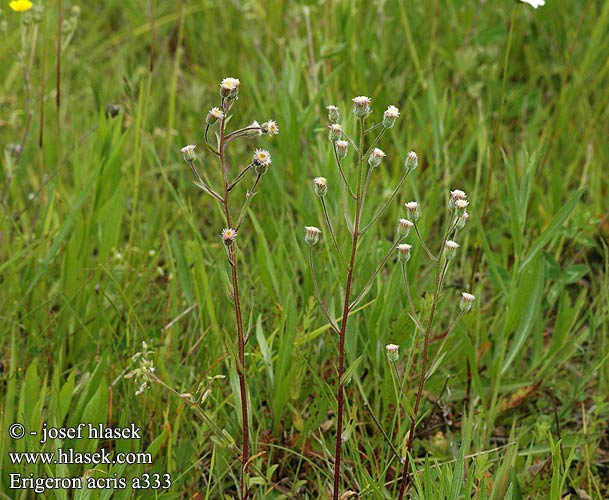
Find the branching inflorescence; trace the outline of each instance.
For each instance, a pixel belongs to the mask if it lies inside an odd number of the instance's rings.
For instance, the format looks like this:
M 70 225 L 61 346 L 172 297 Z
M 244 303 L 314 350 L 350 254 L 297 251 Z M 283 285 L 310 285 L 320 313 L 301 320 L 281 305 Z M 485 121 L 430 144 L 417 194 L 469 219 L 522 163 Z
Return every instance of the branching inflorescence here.
M 269 120 L 260 125 L 257 121 L 243 128 L 230 132 L 226 130 L 229 114 L 238 97 L 240 82 L 234 78 L 224 78 L 220 85 L 220 106 L 211 108 L 206 117 L 204 139 L 207 149 L 217 158 L 220 167 L 221 181 L 220 187 L 215 189 L 207 178 L 201 175 L 196 166 L 195 145 L 188 145 L 182 148 L 184 160 L 189 164 L 195 178 L 195 185 L 218 202 L 224 217 L 225 227 L 221 232 L 221 237 L 225 247 L 227 258 L 231 271 L 231 297 L 233 301 L 237 334 L 237 358 L 235 362 L 239 383 L 241 410 L 242 439 L 241 456 L 241 499 L 251 498 L 248 483 L 248 471 L 250 460 L 250 432 L 248 420 L 247 391 L 245 357 L 245 348 L 247 341 L 247 333 L 244 329 L 239 284 L 237 241 L 246 214 L 262 176 L 266 173 L 272 162 L 271 154 L 266 149 L 255 149 L 248 163 L 235 174 L 231 170 L 227 156 L 227 148 L 234 141 L 241 138 L 253 138 L 264 135 L 271 136 L 277 135 L 279 130 L 275 121 Z M 236 186 L 251 173 L 255 174 L 252 185 L 244 194 L 239 212 L 233 213 L 232 204 Z M 215 144 L 209 139 L 210 131 L 216 124 L 218 127 Z
M 420 208 L 417 202 L 406 203 L 406 217 L 398 219 L 396 236 L 392 245 L 380 261 L 359 292 L 354 292 L 353 284 L 357 268 L 357 252 L 362 237 L 381 217 L 400 191 L 408 175 L 417 168 L 418 158 L 414 150 L 407 154 L 400 179 L 388 198 L 370 217 L 365 217 L 366 200 L 374 170 L 382 163 L 386 155 L 377 145 L 385 132 L 393 127 L 399 115 L 399 109 L 391 104 L 385 111 L 381 122 L 366 127 L 366 120 L 371 113 L 371 99 L 363 95 L 353 98 L 353 110 L 357 123 L 357 134 L 355 138 L 350 137 L 339 122 L 340 116 L 339 109 L 333 105 L 327 106 L 329 121 L 329 138 L 333 144 L 333 154 L 336 164 L 343 217 L 350 236 L 350 249 L 348 255 L 344 257 L 326 202 L 326 195 L 330 189 L 326 178 L 320 176 L 313 179 L 314 189 L 320 200 L 326 229 L 330 234 L 332 245 L 346 273 L 344 287 L 342 314 L 341 318 L 334 318 L 320 291 L 313 255 L 313 247 L 318 243 L 321 233 L 319 228 L 312 226 L 305 227 L 305 241 L 308 245 L 309 265 L 316 298 L 332 330 L 338 337 L 337 396 L 337 423 L 334 464 L 333 499 L 338 500 L 340 496 L 340 481 L 343 434 L 343 417 L 345 402 L 345 338 L 350 314 L 372 287 L 375 280 L 390 258 L 397 252 L 397 259 L 401 268 L 408 305 L 408 314 L 423 339 L 423 352 L 420 363 L 420 373 L 411 420 L 405 453 L 403 457 L 397 455 L 403 465 L 399 495 L 402 499 L 408 483 L 408 473 L 415 426 L 427 373 L 429 344 L 437 304 L 449 264 L 459 247 L 455 241 L 458 231 L 463 228 L 468 217 L 466 209 L 468 205 L 465 193 L 458 190 L 452 192 L 449 204 L 451 217 L 446 228 L 439 253 L 435 256 L 424 241 L 417 223 L 420 216 Z M 415 233 L 420 245 L 435 267 L 436 272 L 432 306 L 427 318 L 421 319 L 412 298 L 405 267 L 411 256 L 412 245 L 405 241 L 411 232 Z M 461 311 L 449 329 L 449 333 L 455 326 L 463 313 L 470 309 L 475 297 L 468 293 L 462 293 Z M 388 359 L 394 367 L 399 357 L 397 344 L 387 344 Z M 350 148 L 355 152 L 354 168 L 348 171 L 344 163 Z M 391 442 L 391 449 L 397 450 Z M 374 138 L 367 138 L 374 133 Z

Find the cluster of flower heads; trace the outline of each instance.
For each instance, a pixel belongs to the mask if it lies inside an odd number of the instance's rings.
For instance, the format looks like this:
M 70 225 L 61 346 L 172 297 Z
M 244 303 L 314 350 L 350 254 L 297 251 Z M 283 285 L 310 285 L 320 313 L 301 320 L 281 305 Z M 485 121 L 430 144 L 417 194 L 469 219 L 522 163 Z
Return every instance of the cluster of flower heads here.
M 207 113 L 205 120 L 206 127 L 212 126 L 226 118 L 226 112 L 230 107 L 230 103 L 238 98 L 240 83 L 239 79 L 231 77 L 226 77 L 220 83 L 220 88 L 219 93 L 222 99 L 222 108 L 216 106 L 211 108 Z M 279 128 L 275 120 L 269 119 L 261 124 L 255 120 L 248 126 L 232 134 L 248 138 L 252 138 L 264 135 L 271 137 L 279 134 Z M 262 175 L 267 172 L 272 163 L 272 158 L 270 152 L 265 149 L 255 149 L 251 159 L 250 167 L 253 167 L 256 174 Z M 190 144 L 180 148 L 184 159 L 192 168 L 196 158 L 195 150 L 196 145 Z M 221 233 L 223 243 L 228 247 L 232 246 L 237 235 L 237 231 L 232 228 L 225 228 Z
M 131 360 L 133 364 L 138 365 L 134 369 L 124 375 L 124 378 L 135 378 L 138 383 L 140 384 L 135 394 L 137 396 L 146 390 L 150 385 L 150 375 L 155 373 L 154 361 L 150 358 L 155 351 L 149 350 L 146 342 L 142 340 L 142 350 L 139 352 L 133 355 Z

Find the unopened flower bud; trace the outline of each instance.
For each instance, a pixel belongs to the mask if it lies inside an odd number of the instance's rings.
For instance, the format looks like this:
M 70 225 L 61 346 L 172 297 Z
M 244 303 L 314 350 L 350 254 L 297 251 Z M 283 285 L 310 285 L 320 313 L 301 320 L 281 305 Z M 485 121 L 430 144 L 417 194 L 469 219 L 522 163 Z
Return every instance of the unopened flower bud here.
M 324 177 L 315 177 L 313 180 L 316 195 L 320 196 L 321 197 L 325 196 L 327 192 L 327 179 Z
M 413 222 L 417 222 L 420 217 L 420 211 L 418 203 L 415 201 L 410 201 L 412 202 L 407 202 L 405 205 L 407 209 L 408 213 L 408 218 Z
M 413 151 L 410 151 L 407 155 L 404 164 L 406 171 L 408 172 L 412 171 L 416 169 L 418 165 L 418 158 L 417 154 Z
M 220 88 L 220 93 L 221 97 L 226 98 L 233 99 L 237 97 L 240 83 L 239 79 L 228 77 L 230 78 L 225 78 L 221 81 Z
M 318 242 L 321 231 L 320 229 L 314 226 L 306 226 L 305 229 L 305 242 L 310 245 L 314 245 Z
M 279 131 L 279 128 L 277 124 L 274 120 L 267 120 L 269 121 L 265 122 L 261 125 L 261 130 L 262 134 L 265 134 L 269 136 L 278 135 Z
M 448 239 L 445 243 L 445 255 L 446 259 L 452 259 L 455 255 L 456 251 L 460 246 L 459 244 L 454 241 Z
M 457 221 L 456 226 L 456 228 L 460 230 L 463 229 L 469 217 L 468 211 L 464 211 L 460 216 Z
M 268 169 L 272 162 L 272 159 L 269 151 L 262 149 L 256 149 L 252 158 L 252 162 L 254 166 L 256 173 L 261 175 L 265 173 Z
M 337 140 L 335 144 L 338 157 L 342 159 L 346 157 L 348 150 L 348 142 L 344 140 Z
M 263 132 L 262 133 L 261 127 L 258 121 L 254 120 L 251 124 L 246 127 L 248 130 L 245 131 L 245 136 L 248 138 L 252 138 L 256 137 L 261 136 Z
M 371 112 L 370 104 L 372 100 L 368 97 L 364 96 L 359 96 L 352 99 L 354 104 L 353 111 L 356 116 L 362 118 L 366 118 Z
M 330 131 L 329 132 L 329 139 L 333 141 L 340 139 L 342 132 L 342 128 L 340 124 L 339 124 L 334 123 L 329 126 Z
M 471 294 L 466 292 L 462 292 L 462 296 L 460 302 L 460 310 L 465 313 L 470 311 L 472 307 L 472 305 L 475 300 L 475 296 Z
M 383 126 L 387 128 L 393 127 L 399 114 L 399 111 L 397 107 L 393 105 L 389 105 L 383 116 Z
M 339 118 L 339 108 L 334 105 L 329 105 L 325 108 L 328 110 L 328 117 L 331 122 L 334 123 L 338 122 Z
M 399 238 L 400 237 L 405 237 L 409 235 L 410 229 L 415 225 L 410 220 L 402 218 L 400 218 L 398 222 L 397 233 Z
M 410 260 L 411 254 L 411 250 L 412 246 L 409 244 L 399 244 L 397 245 L 398 255 L 398 260 L 404 262 L 406 262 Z
M 195 159 L 195 155 L 194 151 L 196 147 L 195 145 L 188 145 L 180 149 L 183 154 L 183 157 L 185 161 L 189 163 L 194 161 Z
M 394 362 L 398 361 L 399 357 L 399 345 L 393 344 L 390 344 L 386 345 L 386 352 L 387 356 L 390 361 Z
M 224 113 L 221 109 L 217 107 L 212 107 L 214 108 L 210 109 L 206 117 L 206 124 L 211 125 L 215 123 L 220 119 L 224 117 Z
M 223 229 L 221 234 L 223 242 L 226 247 L 230 247 L 233 243 L 237 235 L 237 231 L 231 228 L 226 228 L 224 229 Z
M 368 161 L 369 165 L 373 168 L 377 167 L 381 162 L 382 158 L 383 158 L 387 155 L 380 149 L 376 147 L 371 153 L 368 159 Z

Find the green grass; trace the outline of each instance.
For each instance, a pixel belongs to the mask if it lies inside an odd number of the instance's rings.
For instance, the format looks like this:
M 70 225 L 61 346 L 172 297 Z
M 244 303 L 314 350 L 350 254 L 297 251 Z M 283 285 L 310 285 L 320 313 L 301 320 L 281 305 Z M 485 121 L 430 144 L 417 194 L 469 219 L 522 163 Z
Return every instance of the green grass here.
M 238 77 L 242 83 L 234 119 L 237 127 L 273 117 L 281 127 L 279 137 L 236 143 L 230 156 L 234 165 L 246 164 L 254 146 L 270 149 L 274 163 L 261 184 L 240 239 L 244 316 L 250 327 L 247 359 L 254 451 L 253 489 L 258 498 L 327 498 L 331 494 L 337 343 L 313 297 L 303 225 L 323 226 L 323 215 L 310 180 L 320 174 L 337 186 L 324 106 L 334 102 L 347 117 L 352 96 L 371 95 L 376 119 L 390 103 L 400 107 L 401 117 L 380 146 L 389 155 L 375 172 L 368 206 L 380 206 L 401 175 L 402 162 L 409 149 L 419 152 L 419 167 L 362 244 L 355 288 L 361 288 L 390 244 L 404 202 L 417 199 L 423 208 L 421 227 L 430 244 L 438 247 L 447 190 L 461 188 L 469 194 L 471 219 L 447 282 L 435 329 L 446 328 L 457 311 L 455 296 L 467 287 L 479 298 L 447 341 L 445 355 L 428 382 L 415 442 L 414 499 L 605 498 L 609 496 L 607 421 L 609 414 L 609 331 L 608 166 L 609 2 L 551 0 L 537 10 L 516 2 L 346 2 L 253 1 L 249 2 L 150 2 L 109 1 L 93 9 L 84 5 L 72 38 L 61 54 L 60 107 L 57 103 L 57 4 L 48 4 L 41 24 L 29 29 L 22 47 L 21 15 L 2 5 L 7 30 L 0 45 L 0 144 L 3 148 L 0 223 L 0 469 L 0 498 L 33 499 L 33 491 L 8 489 L 10 472 L 45 477 L 82 477 L 90 465 L 10 465 L 8 451 L 48 451 L 60 447 L 92 452 L 101 444 L 119 451 L 151 451 L 154 465 L 97 466 L 92 477 L 171 473 L 171 490 L 48 491 L 36 499 L 236 498 L 240 463 L 230 444 L 239 441 L 239 398 L 231 355 L 236 340 L 225 253 L 219 236 L 223 221 L 214 201 L 197 191 L 179 148 L 188 143 L 200 144 L 201 169 L 218 180 L 217 163 L 204 151 L 201 122 L 218 100 L 218 83 L 224 76 Z M 416 364 L 419 354 L 413 326 L 407 315 L 398 266 L 390 262 L 350 321 L 346 349 L 347 367 L 362 357 L 347 388 L 346 422 L 353 418 L 344 448 L 343 487 L 367 498 L 395 498 L 398 464 L 374 417 L 401 448 L 409 422 L 396 419 L 394 388 L 384 346 L 391 342 L 401 344 L 400 370 Z M 37 431 L 43 426 L 72 426 L 83 420 L 119 426 L 134 422 L 143 428 L 143 439 L 100 443 L 87 440 L 38 444 L 35 438 L 9 439 L 6 429 L 15 420 Z M 150 346 L 158 377 L 179 393 L 208 394 L 199 411 L 157 384 L 136 397 L 138 381 L 120 376 L 134 369 L 131 359 L 144 341 Z M 332 240 L 323 237 L 316 257 L 338 316 L 344 276 L 328 258 Z M 433 275 L 422 251 L 415 249 L 409 268 L 414 294 L 431 293 Z M 29 108 L 33 117 L 21 159 L 10 152 L 23 137 Z M 330 193 L 327 201 L 336 224 L 341 217 L 339 199 Z M 29 105 L 19 56 L 23 49 L 29 73 Z M 103 115 L 107 103 L 119 104 L 121 113 L 111 120 Z M 411 399 L 417 386 L 413 374 L 408 393 Z

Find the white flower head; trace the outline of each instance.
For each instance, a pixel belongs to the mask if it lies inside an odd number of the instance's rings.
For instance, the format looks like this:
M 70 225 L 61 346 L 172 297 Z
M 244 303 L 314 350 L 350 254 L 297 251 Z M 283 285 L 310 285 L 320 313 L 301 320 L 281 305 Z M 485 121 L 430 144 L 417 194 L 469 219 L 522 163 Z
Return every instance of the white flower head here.
M 220 119 L 224 117 L 224 113 L 221 109 L 217 107 L 212 107 L 214 108 L 210 109 L 207 115 L 206 119 L 206 123 L 210 125 L 215 123 L 216 122 Z
M 251 124 L 246 127 L 245 136 L 249 138 L 252 138 L 257 137 L 262 135 L 263 133 L 261 126 L 258 121 L 254 120 Z
M 352 99 L 354 105 L 353 111 L 356 117 L 366 118 L 371 112 L 370 104 L 372 100 L 366 96 L 358 96 Z
M 194 151 L 196 147 L 196 146 L 191 144 L 181 148 L 181 151 L 183 155 L 184 160 L 189 163 L 195 160 L 195 155 Z
M 275 120 L 267 120 L 269 121 L 265 122 L 261 125 L 261 132 L 269 136 L 278 135 L 279 131 L 279 128 Z
M 314 245 L 318 242 L 321 231 L 320 229 L 314 226 L 305 226 L 305 242 L 310 245 Z
M 340 139 L 342 132 L 342 128 L 340 124 L 334 123 L 329 126 L 330 131 L 329 132 L 329 139 L 333 141 Z
M 400 218 L 398 222 L 398 227 L 397 231 L 399 237 L 405 237 L 409 235 L 410 229 L 415 225 L 409 220 L 404 218 Z
M 387 155 L 381 149 L 377 148 L 375 148 L 371 153 L 368 159 L 368 161 L 369 165 L 373 168 L 377 167 L 381 162 L 381 160 Z
M 447 240 L 445 243 L 445 253 L 446 259 L 450 259 L 454 257 L 456 251 L 460 246 L 459 244 L 452 240 Z
M 404 165 L 407 171 L 408 172 L 409 172 L 416 169 L 418 165 L 418 157 L 416 153 L 417 152 L 411 151 L 407 154 L 407 156 L 405 160 Z
M 393 344 L 387 344 L 386 347 L 386 353 L 389 360 L 394 362 L 398 360 L 399 358 L 399 345 Z
M 239 79 L 229 77 L 222 79 L 220 86 L 220 96 L 227 98 L 236 98 L 238 93 L 240 83 Z
M 398 252 L 398 260 L 406 262 L 410 260 L 411 254 L 411 250 L 412 246 L 409 244 L 404 244 L 406 243 L 402 244 L 398 244 L 396 248 L 397 248 Z
M 328 117 L 331 122 L 336 123 L 339 119 L 339 109 L 337 106 L 333 105 L 329 105 L 325 108 L 328 110 Z
M 465 210 L 469 204 L 469 202 L 465 199 L 457 199 L 454 204 L 456 208 L 461 210 Z
M 335 144 L 336 148 L 336 152 L 339 158 L 345 158 L 347 154 L 349 145 L 347 141 L 343 140 L 337 140 Z
M 232 245 L 237 235 L 237 233 L 235 229 L 231 228 L 226 228 L 222 230 L 221 234 L 223 242 L 227 247 Z
M 262 149 L 256 149 L 252 158 L 252 162 L 254 166 L 256 173 L 261 175 L 265 173 L 272 162 L 271 156 L 268 150 Z
M 313 180 L 314 185 L 315 189 L 315 193 L 319 196 L 324 196 L 327 192 L 327 179 L 324 177 L 319 176 L 321 177 L 315 177 Z
M 521 2 L 526 3 L 533 7 L 533 8 L 537 9 L 537 7 L 545 5 L 545 0 L 520 0 Z
M 389 128 L 393 127 L 399 115 L 399 111 L 397 107 L 393 105 L 389 105 L 383 116 L 383 126 Z
M 408 212 L 409 219 L 414 222 L 415 222 L 419 219 L 420 215 L 420 211 L 418 203 L 416 201 L 406 202 L 405 206 Z
M 475 301 L 476 297 L 472 294 L 466 292 L 462 292 L 461 297 L 460 303 L 460 307 L 461 311 L 465 312 L 469 312 L 471 310 L 473 302 Z

